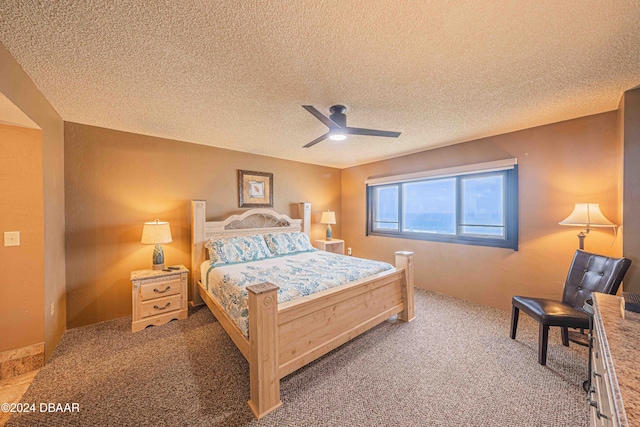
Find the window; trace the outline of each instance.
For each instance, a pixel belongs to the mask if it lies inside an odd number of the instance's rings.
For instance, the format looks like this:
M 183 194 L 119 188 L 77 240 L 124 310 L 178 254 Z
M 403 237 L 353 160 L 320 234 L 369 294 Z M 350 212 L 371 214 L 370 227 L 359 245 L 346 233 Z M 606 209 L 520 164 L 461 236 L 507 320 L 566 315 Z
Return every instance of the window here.
M 367 234 L 374 235 L 427 240 L 518 249 L 518 200 L 517 165 L 513 162 L 495 162 L 459 168 L 367 180 Z
M 374 227 L 379 230 L 393 230 L 398 231 L 399 222 L 398 211 L 397 207 L 399 198 L 399 188 L 396 186 L 382 186 L 375 188 L 375 196 L 378 201 L 375 205 L 375 218 Z

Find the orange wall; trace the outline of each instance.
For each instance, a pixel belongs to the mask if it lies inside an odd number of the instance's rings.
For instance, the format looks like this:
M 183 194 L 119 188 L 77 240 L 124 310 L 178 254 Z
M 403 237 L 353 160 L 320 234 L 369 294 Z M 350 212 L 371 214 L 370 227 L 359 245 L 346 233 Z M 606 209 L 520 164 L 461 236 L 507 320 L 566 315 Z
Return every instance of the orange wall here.
M 66 223 L 67 227 L 67 320 L 70 328 L 124 316 L 131 315 L 131 296 L 130 271 L 151 267 L 153 247 L 140 244 L 143 222 L 157 219 L 170 221 L 174 242 L 163 246 L 166 264 L 190 264 L 190 200 L 206 199 L 208 219 L 219 219 L 244 210 L 238 208 L 237 169 L 274 173 L 274 209 L 298 218 L 297 203 L 303 201 L 312 202 L 312 238 L 323 238 L 324 226 L 319 223 L 322 210 L 331 209 L 341 214 L 340 182 L 341 174 L 339 169 L 317 166 L 171 140 L 123 132 L 66 122 L 65 129 Z M 336 237 L 341 235 L 340 223 L 334 227 Z
M 616 135 L 616 111 L 601 114 L 483 139 L 346 169 L 342 172 L 342 225 L 347 247 L 352 247 L 356 256 L 393 261 L 393 252 L 399 250 L 415 250 L 416 286 L 504 309 L 510 308 L 511 297 L 518 294 L 554 298 L 560 298 L 563 285 L 573 254 L 578 245 L 577 228 L 557 225 L 570 214 L 576 202 L 598 202 L 608 219 L 620 224 L 621 204 L 619 191 L 620 157 Z M 504 249 L 382 237 L 365 236 L 366 221 L 364 180 L 369 177 L 399 174 L 504 159 L 516 157 L 519 161 L 519 193 L 520 227 L 519 251 Z M 586 240 L 586 250 L 616 256 L 621 255 L 621 238 L 614 240 L 611 230 L 594 230 Z
M 0 335 L 0 351 L 15 349 L 44 341 L 44 258 L 43 253 L 44 235 L 43 183 L 42 160 L 42 131 L 0 124 L 0 196 L 3 205 L 0 211 L 0 240 L 6 231 L 20 231 L 21 245 L 16 247 L 6 247 L 0 242 L 0 257 L 3 265 L 0 271 L 0 324 L 2 328 Z
M 41 171 L 43 184 L 44 236 L 43 250 L 44 264 L 44 280 L 43 284 L 44 302 L 38 294 L 33 296 L 43 311 L 44 323 L 44 332 L 40 327 L 36 333 L 25 328 L 24 333 L 35 336 L 44 334 L 45 350 L 45 358 L 49 357 L 63 334 L 66 326 L 65 289 L 65 235 L 64 198 L 64 155 L 63 122 L 60 117 L 24 71 L 2 44 L 0 44 L 0 91 L 42 129 L 42 162 L 38 167 Z M 50 304 L 55 303 L 55 315 L 50 314 Z M 24 307 L 31 307 L 31 302 L 24 301 Z

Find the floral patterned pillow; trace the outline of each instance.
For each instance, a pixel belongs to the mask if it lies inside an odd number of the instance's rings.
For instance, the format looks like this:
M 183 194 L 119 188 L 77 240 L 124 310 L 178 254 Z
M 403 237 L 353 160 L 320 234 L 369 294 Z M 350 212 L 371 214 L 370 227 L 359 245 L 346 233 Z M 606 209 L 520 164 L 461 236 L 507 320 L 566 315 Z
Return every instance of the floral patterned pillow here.
M 311 243 L 309 239 L 308 235 L 302 232 L 294 232 L 290 234 L 296 246 L 298 251 L 304 251 L 313 250 L 314 248 Z
M 205 246 L 208 249 L 210 262 L 214 264 L 234 263 L 258 260 L 273 256 L 261 235 L 255 235 L 251 236 L 244 236 L 218 239 L 209 241 Z
M 267 234 L 263 237 L 268 247 L 274 255 L 284 255 L 304 251 L 313 250 L 313 246 L 311 244 L 307 235 L 301 232 L 294 232 L 292 233 L 281 233 Z
M 283 255 L 296 252 L 296 247 L 295 243 L 287 233 L 274 233 L 264 235 L 264 239 L 268 247 L 273 255 Z

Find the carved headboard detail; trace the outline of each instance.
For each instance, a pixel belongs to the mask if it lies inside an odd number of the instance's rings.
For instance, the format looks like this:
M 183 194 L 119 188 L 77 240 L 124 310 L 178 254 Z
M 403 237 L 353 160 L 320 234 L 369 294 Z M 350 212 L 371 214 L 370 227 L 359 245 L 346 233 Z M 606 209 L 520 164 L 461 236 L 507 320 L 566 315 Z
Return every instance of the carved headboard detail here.
M 290 222 L 285 219 L 279 219 L 272 215 L 265 213 L 260 213 L 248 217 L 242 220 L 238 219 L 224 226 L 226 230 L 235 230 L 251 228 L 261 228 L 284 227 L 290 227 Z

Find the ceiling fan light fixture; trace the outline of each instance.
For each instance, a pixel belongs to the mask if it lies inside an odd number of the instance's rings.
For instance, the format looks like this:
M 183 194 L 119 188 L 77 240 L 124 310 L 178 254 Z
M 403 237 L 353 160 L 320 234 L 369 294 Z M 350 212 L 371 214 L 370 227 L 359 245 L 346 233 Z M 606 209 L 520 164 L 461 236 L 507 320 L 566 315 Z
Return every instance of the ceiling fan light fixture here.
M 397 132 L 380 130 L 351 127 L 347 126 L 346 107 L 342 105 L 335 105 L 330 108 L 331 114 L 327 117 L 318 111 L 315 107 L 308 105 L 301 106 L 330 129 L 324 134 L 303 146 L 303 148 L 309 148 L 322 141 L 328 138 L 335 141 L 341 141 L 345 140 L 347 134 L 370 136 L 397 138 L 402 132 Z

